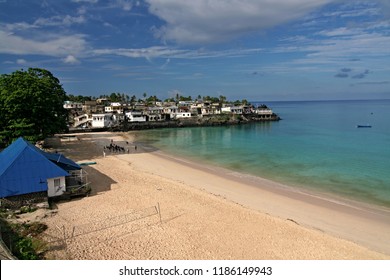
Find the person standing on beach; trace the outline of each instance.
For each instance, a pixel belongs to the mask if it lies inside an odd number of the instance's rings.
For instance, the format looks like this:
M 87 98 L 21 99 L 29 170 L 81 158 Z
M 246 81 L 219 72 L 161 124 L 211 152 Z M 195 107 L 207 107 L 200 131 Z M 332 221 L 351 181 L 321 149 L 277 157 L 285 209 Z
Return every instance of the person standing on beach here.
M 106 154 L 104 150 L 103 151 L 103 156 L 106 157 Z

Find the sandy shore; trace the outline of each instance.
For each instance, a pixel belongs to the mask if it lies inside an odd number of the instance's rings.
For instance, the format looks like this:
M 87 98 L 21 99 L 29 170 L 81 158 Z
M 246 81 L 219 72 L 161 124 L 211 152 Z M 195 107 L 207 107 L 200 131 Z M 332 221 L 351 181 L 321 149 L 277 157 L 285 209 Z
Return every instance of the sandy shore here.
M 131 135 L 106 133 L 77 134 L 77 141 L 71 138 L 53 142 L 54 148 L 76 161 L 96 161 L 95 165 L 85 166 L 93 193 L 88 197 L 57 203 L 56 208 L 41 219 L 48 225 L 47 239 L 53 242 L 48 258 L 59 259 L 272 259 L 390 259 L 390 215 L 386 209 L 378 209 L 359 204 L 342 203 L 326 198 L 294 191 L 288 187 L 266 180 L 229 172 L 229 171 L 178 159 L 138 144 L 136 150 Z M 117 144 L 129 149 L 129 153 L 118 154 L 107 152 L 103 158 L 103 146 L 109 144 L 111 139 Z

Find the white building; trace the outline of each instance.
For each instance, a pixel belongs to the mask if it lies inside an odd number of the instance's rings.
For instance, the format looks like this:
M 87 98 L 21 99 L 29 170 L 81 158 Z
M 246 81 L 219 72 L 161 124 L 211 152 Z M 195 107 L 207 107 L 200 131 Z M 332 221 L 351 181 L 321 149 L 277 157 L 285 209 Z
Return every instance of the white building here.
M 129 122 L 146 122 L 146 117 L 142 112 L 136 111 L 129 111 L 131 112 L 126 112 L 125 114 Z
M 147 121 L 161 121 L 165 120 L 164 109 L 163 107 L 148 107 L 147 111 L 146 109 Z
M 170 116 L 170 119 L 174 119 L 178 111 L 178 107 L 173 105 L 174 106 L 164 107 L 163 111 L 165 115 L 166 114 Z
M 114 102 L 109 105 L 111 106 L 105 106 L 105 112 L 108 113 L 114 113 L 123 114 L 123 107 L 121 103 L 117 102 Z
M 178 104 L 179 107 L 190 107 L 195 103 L 192 101 L 179 101 Z
M 113 117 L 111 113 L 106 113 L 104 114 L 92 114 L 92 127 L 94 128 L 98 128 L 111 127 L 113 124 Z
M 175 118 L 177 119 L 184 118 L 190 118 L 191 116 L 191 112 L 179 112 L 175 114 Z
M 89 127 L 91 125 L 92 121 L 92 117 L 87 114 L 85 114 L 78 116 L 74 117 L 74 122 L 73 127 Z
M 69 101 L 65 101 L 63 105 L 63 108 L 68 109 L 77 109 L 81 110 L 83 106 L 83 104 L 78 102 Z
M 257 108 L 255 111 L 255 112 L 258 116 L 259 117 L 262 119 L 270 119 L 273 115 L 273 111 L 271 109 L 267 108 Z
M 241 106 L 229 106 L 221 108 L 221 112 L 224 113 L 241 114 L 243 113 L 243 107 Z
M 61 195 L 66 191 L 66 183 L 65 176 L 61 176 L 63 177 L 51 178 L 47 178 L 48 193 L 48 197 L 53 197 Z

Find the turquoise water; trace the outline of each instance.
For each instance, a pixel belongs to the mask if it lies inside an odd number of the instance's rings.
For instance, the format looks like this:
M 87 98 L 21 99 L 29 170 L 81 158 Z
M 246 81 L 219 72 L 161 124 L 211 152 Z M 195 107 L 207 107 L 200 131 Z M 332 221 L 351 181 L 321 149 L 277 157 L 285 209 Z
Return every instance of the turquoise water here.
M 163 151 L 220 166 L 236 171 L 266 178 L 293 186 L 337 195 L 345 198 L 367 202 L 378 205 L 390 207 L 390 100 L 372 100 L 368 101 L 319 101 L 297 102 L 266 102 L 283 120 L 277 122 L 260 123 L 232 126 L 192 128 L 160 129 L 141 132 L 137 141 L 148 143 Z M 371 124 L 372 128 L 357 128 L 356 124 Z

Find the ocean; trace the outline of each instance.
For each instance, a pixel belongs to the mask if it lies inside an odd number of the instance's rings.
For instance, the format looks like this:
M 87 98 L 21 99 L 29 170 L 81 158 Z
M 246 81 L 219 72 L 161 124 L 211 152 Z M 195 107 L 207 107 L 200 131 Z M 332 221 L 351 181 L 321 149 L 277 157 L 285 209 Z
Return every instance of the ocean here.
M 137 141 L 144 143 L 176 156 L 225 168 L 234 172 L 270 179 L 303 191 L 316 192 L 384 207 L 390 207 L 390 100 L 350 100 L 348 101 L 293 101 L 263 102 L 269 107 L 283 119 L 279 121 L 215 127 L 177 128 L 148 130 L 137 133 Z M 357 128 L 358 124 L 371 125 L 371 128 Z M 262 102 L 250 102 L 255 105 Z

